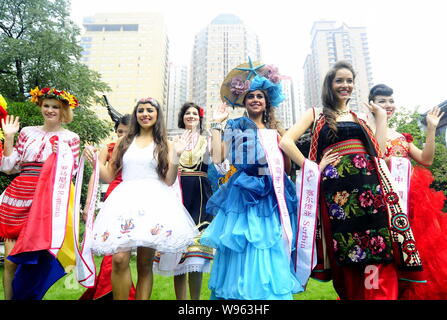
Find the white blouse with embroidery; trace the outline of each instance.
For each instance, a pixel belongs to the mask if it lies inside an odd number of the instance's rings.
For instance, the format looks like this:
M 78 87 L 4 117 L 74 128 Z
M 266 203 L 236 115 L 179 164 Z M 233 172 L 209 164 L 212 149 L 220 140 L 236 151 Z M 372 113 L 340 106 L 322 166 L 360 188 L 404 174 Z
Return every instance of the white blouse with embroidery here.
M 19 172 L 21 164 L 27 162 L 45 162 L 52 152 L 52 146 L 50 140 L 51 137 L 58 136 L 59 140 L 59 143 L 67 143 L 70 147 L 72 151 L 74 159 L 74 168 L 73 173 L 74 175 L 79 164 L 80 144 L 80 137 L 75 133 L 66 129 L 61 131 L 51 132 L 44 132 L 41 127 L 37 126 L 23 127 L 19 134 L 18 140 L 13 149 L 13 152 L 8 156 L 2 156 L 0 163 L 0 171 L 10 174 Z

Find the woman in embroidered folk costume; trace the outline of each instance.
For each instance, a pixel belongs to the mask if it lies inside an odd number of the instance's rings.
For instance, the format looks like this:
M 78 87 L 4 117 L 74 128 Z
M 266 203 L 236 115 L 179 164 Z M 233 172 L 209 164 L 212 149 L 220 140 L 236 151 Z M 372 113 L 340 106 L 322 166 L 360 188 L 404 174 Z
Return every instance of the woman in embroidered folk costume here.
M 177 179 L 178 158 L 184 150 L 190 136 L 179 137 L 173 142 L 168 142 L 161 107 L 153 97 L 139 100 L 132 114 L 129 133 L 118 140 L 112 155 L 111 163 L 106 167 L 100 163 L 100 178 L 106 182 L 112 182 L 121 170 L 123 180 L 111 193 L 104 203 L 95 221 L 93 232 L 94 239 L 92 248 L 94 253 L 100 255 L 113 255 L 112 284 L 114 299 L 128 299 L 132 281 L 129 264 L 132 248 L 137 250 L 137 264 L 138 278 L 136 290 L 136 299 L 148 299 L 151 294 L 153 281 L 152 264 L 155 250 L 168 254 L 184 253 L 198 232 L 189 214 L 169 187 Z M 92 155 L 89 150 L 87 157 L 92 160 Z
M 376 131 L 374 135 L 366 123 L 350 110 L 348 103 L 354 89 L 355 72 L 348 62 L 339 61 L 329 70 L 324 80 L 322 92 L 322 112 L 314 118 L 314 110 L 309 109 L 300 120 L 286 133 L 281 141 L 281 146 L 288 156 L 301 167 L 306 166 L 313 166 L 314 161 L 320 164 L 319 204 L 320 208 L 316 230 L 318 255 L 312 266 L 315 278 L 328 280 L 327 274 L 332 274 L 333 285 L 341 299 L 397 299 L 399 273 L 407 271 L 420 271 L 421 262 L 406 215 L 402 211 L 400 200 L 391 184 L 389 172 L 384 162 L 378 158 L 385 147 L 386 137 L 386 112 L 374 103 L 364 104 L 374 115 Z M 317 121 L 312 136 L 309 160 L 305 158 L 295 145 L 295 141 L 312 125 Z M 299 219 L 305 218 L 301 211 Z M 322 158 L 326 163 L 321 164 Z M 298 256 L 302 254 L 299 249 Z
M 112 266 L 112 256 L 108 255 L 103 258 L 100 269 L 94 287 L 86 290 L 79 300 L 113 299 L 111 280 Z M 114 126 L 115 132 L 118 138 L 122 137 L 129 131 L 130 121 L 130 114 L 121 115 L 114 111 L 113 114 L 110 110 L 111 106 L 108 106 L 109 110 L 109 114 L 114 122 Z M 110 162 L 111 158 L 116 142 L 111 142 L 99 152 L 98 161 L 107 166 Z M 103 199 L 104 202 L 117 185 L 122 182 L 122 176 L 120 171 L 114 180 L 109 184 Z M 86 221 L 87 212 L 86 212 L 92 199 L 88 199 L 84 207 L 84 220 Z M 135 288 L 133 283 L 129 295 L 129 299 L 133 300 L 135 297 Z M 92 175 L 91 182 L 93 177 Z
M 19 131 L 20 124 L 19 118 L 11 115 L 1 120 L 4 136 L 4 148 L 0 166 L 0 170 L 9 174 L 20 173 L 4 191 L 0 206 L 0 237 L 5 237 L 5 258 L 9 255 L 14 247 L 21 231 L 27 220 L 42 167 L 49 156 L 58 149 L 58 145 L 67 144 L 71 150 L 74 161 L 74 167 L 70 168 L 70 172 L 75 173 L 79 161 L 80 141 L 79 136 L 75 133 L 63 128 L 62 124 L 70 123 L 73 118 L 72 109 L 78 105 L 76 98 L 66 91 L 60 91 L 54 88 L 44 88 L 40 89 L 37 87 L 31 91 L 31 101 L 37 104 L 41 110 L 44 121 L 42 126 L 25 127 L 21 129 L 17 142 L 14 147 L 14 137 Z M 17 265 L 6 258 L 3 279 L 5 299 L 12 299 L 12 282 Z M 58 142 L 54 143 L 56 137 Z
M 443 212 L 445 197 L 442 191 L 437 192 L 429 187 L 434 180 L 430 170 L 418 165 L 412 167 L 410 162 L 404 159 L 412 159 L 418 164 L 429 167 L 433 162 L 435 150 L 435 132 L 440 120 L 444 114 L 440 111 L 439 107 L 434 107 L 427 115 L 427 127 L 425 144 L 422 150 L 414 145 L 412 135 L 407 133 L 400 133 L 392 128 L 388 128 L 386 150 L 385 155 L 396 184 L 400 185 L 404 203 L 408 203 L 408 212 L 411 224 L 424 265 L 424 275 L 427 283 L 404 281 L 399 282 L 399 299 L 414 300 L 447 299 L 447 214 Z M 393 115 L 396 108 L 393 96 L 393 89 L 383 84 L 379 84 L 370 89 L 369 100 L 386 110 L 388 121 Z
M 179 174 L 181 195 L 183 204 L 190 214 L 196 225 L 202 233 L 211 221 L 213 216 L 206 213 L 206 205 L 208 200 L 212 193 L 210 182 L 207 177 L 208 165 L 210 161 L 208 138 L 202 135 L 203 129 L 203 125 L 204 109 L 191 102 L 187 102 L 181 107 L 178 117 L 178 127 L 181 129 L 186 129 L 183 135 L 191 135 L 190 143 L 186 147 L 179 160 Z M 210 263 L 213 257 L 213 249 L 200 244 L 200 234 L 195 239 L 193 244 L 182 257 L 174 272 L 174 281 L 175 291 L 177 299 L 187 299 L 187 276 L 191 300 L 199 300 L 202 283 L 202 276 L 203 272 L 209 272 L 210 268 Z M 154 269 L 156 273 L 167 274 L 159 269 L 159 256 L 157 255 L 155 261 Z
M 216 248 L 215 256 L 209 281 L 209 287 L 212 292 L 211 299 L 247 299 L 252 300 L 275 299 L 293 299 L 292 294 L 304 290 L 295 277 L 291 260 L 291 255 L 294 250 L 294 227 L 296 223 L 296 197 L 293 184 L 288 178 L 286 173 L 291 161 L 284 158 L 278 147 L 280 127 L 274 116 L 274 110 L 284 99 L 280 82 L 281 78 L 275 67 L 250 62 L 240 65 L 228 74 L 221 87 L 221 97 L 224 103 L 214 112 L 211 125 L 212 133 L 212 162 L 221 163 L 226 157 L 237 170 L 232 174 L 228 181 L 219 188 L 208 201 L 207 212 L 216 215 L 202 236 L 201 243 Z M 229 116 L 229 107 L 226 103 L 239 107 L 245 107 L 248 116 L 228 120 L 224 131 L 221 123 Z

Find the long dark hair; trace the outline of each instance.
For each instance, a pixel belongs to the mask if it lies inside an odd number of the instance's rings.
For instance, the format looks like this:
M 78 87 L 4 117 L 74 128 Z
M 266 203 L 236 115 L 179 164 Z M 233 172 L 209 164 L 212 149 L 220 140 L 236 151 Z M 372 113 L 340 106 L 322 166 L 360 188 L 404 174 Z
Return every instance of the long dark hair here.
M 343 69 L 347 69 L 351 72 L 353 76 L 353 80 L 355 80 L 356 75 L 352 66 L 349 62 L 343 61 L 339 61 L 328 71 L 324 79 L 323 84 L 321 97 L 323 106 L 323 114 L 328 125 L 330 130 L 329 135 L 330 138 L 333 138 L 337 136 L 336 114 L 337 106 L 337 98 L 335 94 L 332 89 L 332 83 L 338 70 Z
M 192 102 L 185 102 L 179 112 L 178 117 L 178 128 L 185 129 L 184 119 L 183 121 L 183 119 L 186 112 L 190 107 L 196 108 L 199 115 L 199 125 L 200 133 L 202 133 L 203 128 L 203 123 L 202 125 L 203 120 L 203 118 L 201 115 L 200 107 L 196 104 Z
M 154 156 L 157 160 L 157 172 L 160 179 L 165 180 L 169 166 L 168 157 L 168 146 L 166 128 L 164 122 L 164 118 L 162 110 L 158 102 L 152 98 L 146 98 L 144 99 L 140 99 L 132 112 L 131 117 L 129 132 L 126 136 L 124 136 L 118 148 L 117 155 L 115 162 L 115 168 L 116 172 L 120 171 L 123 166 L 123 156 L 136 136 L 140 135 L 141 128 L 137 120 L 137 110 L 139 105 L 142 104 L 148 103 L 157 109 L 157 120 L 153 128 L 152 132 L 155 145 Z
M 244 97 L 243 101 L 243 105 L 245 106 L 246 100 L 247 95 L 252 92 L 256 91 L 260 91 L 263 92 L 266 103 L 266 108 L 262 115 L 262 120 L 264 124 L 265 122 L 266 127 L 270 129 L 276 129 L 280 134 L 282 136 L 284 132 L 284 128 L 283 130 L 280 120 L 276 120 L 275 114 L 275 110 L 272 106 L 270 100 L 270 99 L 266 91 L 257 89 L 258 90 L 255 90 L 247 91 Z

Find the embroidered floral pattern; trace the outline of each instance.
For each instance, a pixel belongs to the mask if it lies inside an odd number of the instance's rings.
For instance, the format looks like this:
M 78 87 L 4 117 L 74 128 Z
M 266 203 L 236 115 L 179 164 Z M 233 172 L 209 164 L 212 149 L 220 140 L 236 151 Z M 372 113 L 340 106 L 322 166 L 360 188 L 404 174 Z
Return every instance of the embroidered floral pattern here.
M 371 190 L 367 190 L 362 193 L 359 195 L 360 206 L 364 208 L 372 206 L 374 202 L 374 196 Z
M 347 191 L 343 191 L 341 192 L 337 192 L 335 196 L 334 197 L 334 202 L 337 204 L 341 206 L 345 205 L 348 200 L 348 199 L 350 195 Z
M 332 165 L 327 165 L 323 172 L 323 180 L 324 178 L 335 179 L 339 177 L 339 175 L 337 169 Z
M 338 163 L 334 164 L 323 172 L 322 185 L 324 192 L 322 196 L 325 200 L 332 233 L 334 254 L 337 262 L 341 264 L 358 264 L 379 263 L 385 261 L 389 261 L 393 259 L 388 217 L 386 209 L 386 201 L 394 201 L 393 195 L 385 197 L 378 179 L 374 160 L 369 154 L 359 153 L 345 155 L 340 158 Z M 373 224 L 375 229 L 370 229 Z
M 361 169 L 366 168 L 367 162 L 367 161 L 364 155 L 362 154 L 357 154 L 352 160 L 353 163 L 356 168 Z
M 336 204 L 331 204 L 329 208 L 329 213 L 332 218 L 339 219 L 343 219 L 343 221 L 346 217 L 346 215 L 344 211 L 343 212 L 343 208 Z
M 393 156 L 400 157 L 408 157 L 409 153 L 409 143 L 410 142 L 412 142 L 412 138 L 411 141 L 410 141 L 406 138 L 405 134 L 402 135 L 404 135 L 392 140 L 388 139 L 386 145 L 386 149 L 385 156 L 389 157 Z
M 382 228 L 378 230 L 367 230 L 363 232 L 345 233 L 338 233 L 334 234 L 334 249 L 336 256 L 338 262 L 342 264 L 365 262 L 371 262 L 392 259 L 391 248 L 391 242 L 389 232 L 387 228 Z
M 104 232 L 101 236 L 103 242 L 105 242 L 109 237 L 110 233 L 106 231 L 107 232 Z
M 380 189 L 380 184 L 364 184 L 361 189 L 345 190 L 325 193 L 326 198 L 329 208 L 329 214 L 331 219 L 343 220 L 347 218 L 362 216 L 366 214 L 373 214 L 377 213 L 379 209 L 385 205 L 384 199 Z M 370 176 L 375 169 L 373 161 L 369 157 L 369 155 L 361 154 L 349 155 L 342 157 L 335 167 L 331 165 L 327 166 L 323 173 L 323 180 L 339 178 L 347 178 L 354 175 L 359 175 Z
M 150 230 L 151 234 L 154 235 L 158 235 L 161 231 L 161 230 L 163 227 L 163 225 L 157 224 L 152 228 Z
M 129 233 L 133 228 L 134 230 L 135 225 L 133 223 L 133 219 L 126 219 L 124 223 L 125 224 L 121 224 L 121 228 L 120 232 L 123 234 Z

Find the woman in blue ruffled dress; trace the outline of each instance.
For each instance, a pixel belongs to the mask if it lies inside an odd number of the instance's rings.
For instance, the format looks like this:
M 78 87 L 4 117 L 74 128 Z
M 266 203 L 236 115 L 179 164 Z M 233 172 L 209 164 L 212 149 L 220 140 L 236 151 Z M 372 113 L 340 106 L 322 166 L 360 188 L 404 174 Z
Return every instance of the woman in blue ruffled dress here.
M 249 116 L 228 120 L 224 131 L 221 124 L 229 115 L 229 106 L 225 103 L 215 110 L 211 124 L 213 159 L 214 163 L 221 163 L 226 157 L 236 169 L 227 182 L 220 187 L 208 201 L 206 211 L 216 216 L 202 236 L 201 243 L 217 249 L 209 281 L 211 292 L 211 299 L 239 299 L 244 300 L 293 299 L 292 294 L 303 290 L 294 273 L 291 255 L 294 250 L 294 234 L 296 222 L 297 200 L 294 185 L 286 174 L 286 167 L 290 167 L 290 161 L 284 158 L 278 146 L 280 127 L 274 116 L 274 109 L 284 98 L 281 92 L 280 78 L 275 67 L 256 64 L 250 62 L 234 69 L 228 74 L 221 87 L 222 100 L 233 106 L 243 106 Z M 280 178 L 273 183 L 272 175 Z

